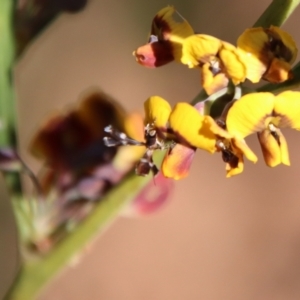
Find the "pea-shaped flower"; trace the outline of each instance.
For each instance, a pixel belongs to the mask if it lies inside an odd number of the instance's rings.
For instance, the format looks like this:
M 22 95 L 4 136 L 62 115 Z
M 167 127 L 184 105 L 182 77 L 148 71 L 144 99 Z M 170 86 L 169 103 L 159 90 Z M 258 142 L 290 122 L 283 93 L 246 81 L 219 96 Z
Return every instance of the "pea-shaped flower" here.
M 226 119 L 227 131 L 240 140 L 242 140 L 249 135 L 253 133 L 257 133 L 266 164 L 271 167 L 276 166 L 281 163 L 289 166 L 290 164 L 287 142 L 279 128 L 291 128 L 300 130 L 300 92 L 292 91 L 285 91 L 276 96 L 267 92 L 247 94 L 235 102 L 229 110 Z
M 159 11 L 154 18 L 152 22 L 151 31 L 148 43 L 140 47 L 133 52 L 133 54 L 136 58 L 137 62 L 144 66 L 153 68 L 164 65 L 174 60 L 180 62 L 181 55 L 182 41 L 188 36 L 194 34 L 193 30 L 187 21 L 180 15 L 178 13 L 173 6 L 167 6 Z
M 237 44 L 239 49 L 245 51 L 246 55 L 244 61 L 247 67 L 247 78 L 254 83 L 259 82 L 261 78 L 273 83 L 279 83 L 291 78 L 292 78 L 291 66 L 297 57 L 297 47 L 295 42 L 289 34 L 280 28 L 272 25 L 270 28 L 264 28 L 260 27 L 247 29 L 238 39 Z

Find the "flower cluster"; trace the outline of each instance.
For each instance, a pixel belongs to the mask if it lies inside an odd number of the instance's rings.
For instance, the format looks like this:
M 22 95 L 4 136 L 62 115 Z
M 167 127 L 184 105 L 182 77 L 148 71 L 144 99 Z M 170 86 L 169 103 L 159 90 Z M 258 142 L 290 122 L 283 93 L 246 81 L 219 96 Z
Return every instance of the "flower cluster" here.
M 297 47 L 292 37 L 287 33 L 278 27 L 273 26 L 266 28 L 261 27 L 248 29 L 238 38 L 236 46 L 212 36 L 201 34 L 195 34 L 193 30 L 186 20 L 182 18 L 172 6 L 168 6 L 157 13 L 152 23 L 150 39 L 147 44 L 138 48 L 133 54 L 136 58 L 137 62 L 146 67 L 156 67 L 164 65 L 174 60 L 188 66 L 190 68 L 199 68 L 201 73 L 201 83 L 206 92 L 210 95 L 227 86 L 230 80 L 235 85 L 242 83 L 247 79 L 254 83 L 259 82 L 261 78 L 274 83 L 282 82 L 292 77 L 291 68 L 291 64 L 295 61 L 297 54 Z M 178 20 L 178 15 L 182 21 L 175 21 L 175 16 Z
M 105 147 L 103 139 L 105 135 L 103 128 L 110 123 L 114 128 L 138 139 L 143 137 L 142 127 L 143 123 L 142 117 L 137 113 L 127 114 L 123 107 L 113 99 L 101 91 L 96 90 L 87 92 L 82 98 L 78 106 L 64 113 L 59 112 L 54 114 L 46 120 L 36 133 L 31 142 L 30 149 L 33 155 L 45 163 L 45 167 L 39 178 L 43 194 L 48 195 L 53 188 L 61 202 L 69 204 L 71 200 L 83 198 L 93 200 L 100 198 L 107 189 L 121 180 L 126 173 L 131 169 L 135 162 L 142 154 L 141 149 L 128 149 L 128 147 L 110 148 Z
M 152 159 L 153 151 L 158 150 L 167 150 L 161 166 L 164 177 L 179 179 L 187 176 L 196 149 L 203 149 L 210 153 L 220 152 L 226 165 L 227 178 L 242 173 L 244 166 L 244 157 L 255 163 L 258 157 L 246 144 L 245 138 L 252 133 L 257 133 L 265 161 L 268 166 L 273 167 L 281 163 L 286 165 L 290 164 L 286 140 L 279 128 L 300 129 L 300 92 L 292 91 L 285 91 L 277 95 L 270 92 L 258 92 L 254 89 L 243 92 L 242 84 L 247 81 L 255 83 L 265 80 L 273 84 L 285 82 L 293 78 L 292 65 L 297 57 L 297 47 L 292 37 L 276 25 L 265 28 L 260 27 L 247 29 L 237 40 L 236 46 L 212 36 L 201 34 L 196 34 L 190 25 L 171 5 L 159 11 L 153 19 L 150 36 L 148 42 L 133 52 L 137 62 L 144 66 L 153 68 L 162 66 L 173 61 L 186 65 L 190 68 L 199 68 L 201 75 L 201 84 L 207 96 L 194 105 L 184 102 L 178 103 L 172 108 L 167 101 L 158 96 L 151 97 L 145 102 L 144 141 L 137 141 L 117 133 L 111 126 L 106 130 L 111 136 L 105 138 L 105 143 L 108 147 L 118 143 L 145 146 L 146 152 L 137 165 L 136 172 L 140 175 L 146 175 L 152 170 L 155 175 L 159 171 Z M 220 98 L 219 94 L 231 98 L 224 103 L 216 104 L 221 112 L 215 116 L 207 107 Z
M 120 104 L 103 92 L 98 90 L 88 90 L 81 98 L 78 104 L 64 112 L 53 113 L 39 128 L 32 140 L 30 146 L 31 153 L 43 162 L 43 167 L 37 178 L 29 169 L 16 153 L 10 149 L 0 149 L 0 170 L 23 171 L 29 175 L 33 181 L 44 210 L 37 209 L 36 213 L 30 217 L 33 224 L 40 224 L 34 236 L 26 237 L 28 244 L 32 245 L 37 251 L 46 252 L 65 236 L 70 225 L 74 226 L 87 217 L 104 195 L 122 180 L 134 166 L 136 161 L 140 159 L 144 151 L 144 145 L 136 141 L 143 139 L 143 117 L 137 113 L 128 114 Z M 128 215 L 145 215 L 155 211 L 164 205 L 173 188 L 173 182 L 164 177 L 160 172 L 154 181 L 150 182 L 141 189 L 125 212 Z M 106 130 L 112 128 L 116 138 L 106 139 L 105 126 L 111 124 Z M 130 143 L 141 147 L 129 148 L 122 145 Z M 108 148 L 104 144 L 108 142 L 115 147 Z M 151 143 L 145 146 L 150 148 Z M 133 138 L 128 139 L 127 134 Z

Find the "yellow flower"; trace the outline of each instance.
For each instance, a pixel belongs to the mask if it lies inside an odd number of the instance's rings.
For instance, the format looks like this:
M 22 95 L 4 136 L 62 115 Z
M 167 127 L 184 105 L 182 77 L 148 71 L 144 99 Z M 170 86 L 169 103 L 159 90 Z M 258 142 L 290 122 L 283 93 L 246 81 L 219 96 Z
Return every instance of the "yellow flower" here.
M 277 83 L 282 82 L 292 77 L 291 66 L 295 60 L 297 55 L 297 47 L 295 42 L 290 35 L 278 27 L 272 26 L 269 28 L 260 28 L 262 27 L 248 29 L 239 37 L 237 42 L 238 48 L 242 50 L 246 53 L 245 60 L 247 67 L 247 78 L 254 83 L 259 82 L 261 78 L 262 78 L 273 83 Z
M 211 36 L 202 34 L 197 34 L 188 37 L 183 41 L 181 62 L 191 68 L 200 68 L 201 70 L 202 85 L 206 92 L 210 95 L 227 86 L 230 78 L 235 85 L 236 85 L 242 82 L 246 79 L 247 72 L 246 71 L 246 66 L 244 60 L 245 53 L 234 46 L 228 43 Z
M 276 166 L 281 163 L 286 165 L 290 165 L 288 149 L 286 141 L 279 128 L 291 128 L 300 130 L 300 92 L 290 91 L 286 91 L 276 96 L 270 93 L 255 93 L 246 95 L 235 102 L 229 110 L 227 115 L 226 122 L 227 130 L 238 139 L 242 140 L 247 136 L 253 133 L 257 133 L 259 139 L 266 164 L 271 167 Z
M 155 127 L 163 131 L 167 131 L 166 130 L 167 123 L 172 109 L 170 105 L 167 101 L 162 98 L 158 96 L 152 96 L 145 101 L 144 105 L 145 115 L 145 119 L 144 123 L 147 125 L 148 124 L 155 124 Z
M 140 47 L 133 52 L 137 62 L 146 67 L 158 67 L 166 64 L 174 60 L 180 61 L 181 55 L 182 41 L 188 36 L 192 35 L 194 32 L 188 22 L 181 16 L 178 13 L 173 6 L 167 6 L 159 11 L 154 18 L 152 22 L 151 31 L 148 43 Z M 176 20 L 180 19 L 180 21 Z
M 243 140 L 233 138 L 233 136 L 221 127 L 209 116 L 203 114 L 203 107 L 200 105 L 193 106 L 184 102 L 177 103 L 172 110 L 167 101 L 157 96 L 148 99 L 145 104 L 146 124 L 153 123 L 156 130 L 161 130 L 165 133 L 156 145 L 169 145 L 168 150 L 162 164 L 162 172 L 165 177 L 172 178 L 178 180 L 187 176 L 196 150 L 198 148 L 205 150 L 211 153 L 218 152 L 222 152 L 223 159 L 226 163 L 227 178 L 240 173 L 243 171 L 243 158 L 244 154 L 251 161 L 256 162 L 257 158 Z M 167 143 L 166 140 L 171 140 L 174 144 Z
M 222 151 L 222 155 L 223 159 L 226 164 L 226 177 L 231 177 L 235 175 L 239 174 L 243 171 L 244 167 L 244 156 L 249 160 L 255 163 L 257 162 L 257 157 L 244 141 L 244 140 L 233 138 L 230 140 L 220 141 L 218 144 L 220 151 Z

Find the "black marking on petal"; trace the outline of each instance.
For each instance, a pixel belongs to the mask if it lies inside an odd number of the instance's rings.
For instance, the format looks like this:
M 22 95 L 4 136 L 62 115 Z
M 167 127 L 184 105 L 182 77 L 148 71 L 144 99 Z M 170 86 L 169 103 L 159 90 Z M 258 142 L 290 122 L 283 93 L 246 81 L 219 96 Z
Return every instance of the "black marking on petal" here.
M 276 58 L 282 59 L 287 62 L 289 62 L 291 61 L 293 57 L 293 53 L 291 51 L 284 43 L 279 34 L 269 29 L 264 29 L 264 30 L 268 36 L 268 42 L 267 47 L 272 53 Z
M 239 159 L 233 152 L 230 144 L 225 145 L 225 143 L 221 140 L 217 140 L 216 145 L 216 146 L 222 153 L 222 158 L 224 162 L 229 164 L 231 168 L 236 168 L 238 165 Z
M 224 162 L 229 164 L 231 167 L 232 168 L 236 168 L 238 165 L 238 157 L 233 153 L 229 150 L 227 149 L 223 150 L 222 151 L 222 157 Z

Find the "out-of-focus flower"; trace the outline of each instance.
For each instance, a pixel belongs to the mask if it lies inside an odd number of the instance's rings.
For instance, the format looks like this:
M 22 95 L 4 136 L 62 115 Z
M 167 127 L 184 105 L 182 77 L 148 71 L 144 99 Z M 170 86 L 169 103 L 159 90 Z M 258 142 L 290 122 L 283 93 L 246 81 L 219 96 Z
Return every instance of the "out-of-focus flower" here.
M 266 164 L 271 167 L 276 166 L 281 163 L 286 165 L 290 165 L 288 149 L 286 141 L 279 128 L 291 128 L 300 130 L 300 92 L 290 91 L 286 91 L 276 96 L 271 93 L 266 92 L 247 94 L 235 102 L 229 110 L 226 119 L 226 125 L 228 132 L 234 136 L 239 142 L 252 133 L 257 133 Z
M 46 209 L 34 216 L 33 222 L 39 224 L 36 236 L 30 238 L 30 241 L 38 251 L 46 252 L 68 232 L 69 225 L 75 225 L 87 217 L 96 205 L 96 201 L 101 199 L 107 191 L 122 180 L 141 158 L 145 151 L 144 143 L 137 140 L 144 140 L 144 120 L 139 113 L 127 114 L 119 104 L 106 94 L 97 91 L 86 94 L 77 107 L 64 113 L 57 113 L 51 117 L 41 126 L 31 142 L 30 149 L 33 154 L 44 162 L 44 169 L 38 177 L 44 200 L 43 204 Z M 172 188 L 172 184 L 167 180 L 163 180 L 158 176 L 157 181 L 156 193 L 151 194 L 152 183 L 151 182 L 144 188 L 144 192 L 137 195 L 131 202 L 131 210 L 140 215 L 148 214 L 159 209 L 167 199 Z M 24 169 L 26 165 L 21 161 L 17 161 L 19 164 L 15 166 L 15 162 L 18 157 L 12 151 L 2 151 L 0 168 L 20 168 L 19 165 Z M 111 128 L 114 138 L 104 139 Z M 125 147 L 128 141 L 140 147 Z M 112 145 L 118 147 L 106 147 L 106 141 Z M 152 137 L 149 128 L 149 139 Z
M 79 197 L 94 199 L 101 196 L 104 191 L 111 185 L 115 184 L 134 164 L 139 157 L 138 149 L 125 150 L 121 152 L 116 148 L 108 148 L 104 145 L 103 138 L 105 134 L 103 129 L 107 124 L 111 124 L 120 130 L 125 131 L 128 129 L 133 133 L 132 128 L 136 128 L 135 133 L 141 127 L 129 123 L 139 122 L 138 118 L 127 115 L 121 106 L 105 94 L 100 92 L 95 92 L 86 96 L 77 108 L 64 114 L 58 113 L 46 121 L 39 130 L 34 137 L 30 147 L 31 151 L 35 156 L 44 161 L 47 168 L 41 179 L 43 189 L 47 194 L 52 187 L 62 196 L 68 200 Z M 142 118 L 140 117 L 140 124 L 142 127 Z
M 147 186 L 142 189 L 136 197 L 133 203 L 125 209 L 122 213 L 123 216 L 129 217 L 144 216 L 155 212 L 160 209 L 165 205 L 166 205 L 169 199 L 174 187 L 174 183 L 171 179 L 167 178 L 160 172 L 147 184 Z
M 187 37 L 193 34 L 193 30 L 187 21 L 177 12 L 173 6 L 169 6 L 162 9 L 157 13 L 152 22 L 151 31 L 148 43 L 140 47 L 132 53 L 136 58 L 137 62 L 144 66 L 153 68 L 154 67 L 158 67 L 166 64 L 174 60 L 180 62 L 181 55 L 182 41 Z
M 256 28 L 249 28 L 239 37 L 237 42 L 238 48 L 243 50 L 246 54 L 244 61 L 247 67 L 247 78 L 254 83 L 259 82 L 261 78 L 262 78 L 273 83 L 278 83 L 286 80 L 292 78 L 291 66 L 297 57 L 297 47 L 295 42 L 291 36 L 280 28 L 278 27 L 272 26 L 269 28 L 264 28 L 260 27 Z

